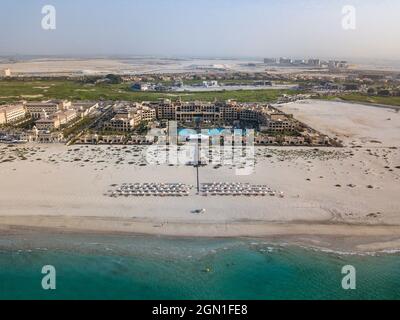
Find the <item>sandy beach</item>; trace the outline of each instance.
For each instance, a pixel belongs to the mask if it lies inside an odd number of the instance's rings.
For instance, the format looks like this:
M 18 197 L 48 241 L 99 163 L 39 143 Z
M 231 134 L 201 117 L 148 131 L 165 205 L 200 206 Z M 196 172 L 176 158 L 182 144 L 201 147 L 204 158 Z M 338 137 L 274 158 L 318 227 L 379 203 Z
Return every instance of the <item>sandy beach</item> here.
M 327 134 L 344 142 L 345 148 L 265 147 L 257 147 L 255 170 L 251 175 L 236 176 L 234 166 L 217 167 L 209 165 L 200 169 L 200 182 L 238 182 L 264 185 L 284 193 L 284 198 L 268 196 L 264 197 L 202 196 L 193 189 L 188 197 L 175 198 L 163 197 L 108 197 L 115 184 L 154 182 L 162 183 L 175 182 L 195 185 L 195 168 L 188 166 L 152 165 L 145 162 L 145 146 L 76 146 L 27 144 L 9 146 L 0 144 L 0 225 L 2 231 L 43 228 L 64 232 L 68 231 L 91 232 L 117 232 L 175 236 L 240 237 L 282 238 L 287 240 L 333 248 L 347 239 L 346 246 L 362 251 L 400 248 L 400 201 L 399 194 L 400 164 L 400 114 L 394 110 L 350 104 L 319 101 L 302 101 L 282 106 L 283 110 L 294 114 L 296 118 Z M 191 211 L 204 208 L 205 212 L 199 215 Z

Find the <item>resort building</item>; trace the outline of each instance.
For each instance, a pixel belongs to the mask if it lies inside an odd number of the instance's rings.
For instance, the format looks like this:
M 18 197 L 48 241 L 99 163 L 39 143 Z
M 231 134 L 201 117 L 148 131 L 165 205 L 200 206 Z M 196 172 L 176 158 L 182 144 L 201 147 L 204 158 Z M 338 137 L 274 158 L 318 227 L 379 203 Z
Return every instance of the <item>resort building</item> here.
M 137 127 L 144 122 L 151 122 L 157 119 L 156 118 L 157 114 L 155 109 L 150 107 L 137 104 L 127 105 L 119 104 L 114 107 L 115 115 L 104 127 L 109 130 L 116 131 L 128 132 L 133 130 Z
M 97 134 L 86 134 L 81 136 L 77 139 L 76 143 L 81 144 L 122 144 L 135 145 L 139 144 L 148 145 L 154 143 L 154 138 L 143 136 L 137 136 L 133 135 L 128 139 L 127 137 L 119 135 L 102 136 Z
M 39 119 L 43 113 L 44 112 L 47 114 L 52 114 L 58 111 L 59 109 L 59 105 L 55 103 L 45 102 L 34 102 L 30 103 L 26 103 L 25 107 L 27 112 L 31 117 L 35 119 Z
M 96 102 L 75 102 L 77 103 L 72 103 L 71 108 L 71 109 L 75 110 L 79 118 L 80 116 L 81 118 L 86 116 L 92 112 L 99 107 L 99 104 Z
M 156 110 L 152 108 L 146 106 L 142 106 L 139 108 L 137 108 L 131 111 L 130 114 L 133 119 L 134 117 L 136 121 L 139 122 L 150 122 L 156 120 Z
M 52 130 L 57 129 L 64 125 L 66 125 L 70 122 L 77 118 L 77 114 L 75 110 L 67 110 L 65 111 L 59 111 L 53 114 L 49 117 L 50 116 L 45 115 L 38 120 L 35 123 L 38 130 Z
M 39 119 L 43 113 L 44 112 L 48 115 L 50 115 L 60 110 L 64 110 L 71 107 L 72 103 L 68 101 L 62 100 L 49 100 L 51 101 L 37 102 L 26 102 L 25 107 L 27 112 L 31 117 L 35 119 Z
M 56 120 L 52 118 L 42 118 L 38 120 L 37 120 L 35 124 L 36 128 L 39 130 L 52 130 L 56 128 Z
M 179 101 L 174 103 L 169 100 L 164 100 L 156 103 L 142 103 L 150 108 L 150 110 L 155 109 L 156 111 L 155 119 L 160 120 L 174 120 L 181 123 L 192 123 L 199 119 L 204 123 L 225 124 L 233 124 L 240 121 L 257 123 L 263 130 L 282 131 L 296 130 L 298 124 L 291 115 L 288 115 L 268 105 L 252 104 L 239 104 L 232 99 L 222 103 L 218 102 L 213 103 L 209 102 L 183 102 Z M 154 120 L 154 113 L 150 118 Z
M 97 144 L 99 140 L 99 135 L 95 134 L 86 134 L 79 136 L 76 142 L 78 144 Z
M 21 132 L 20 136 L 20 140 L 29 142 L 33 142 L 37 141 L 38 134 L 38 130 L 35 126 L 32 130 L 25 130 Z
M 23 104 L 16 104 L 14 105 L 8 105 L 0 106 L 0 125 L 3 124 L 7 124 L 14 123 L 25 118 L 26 114 L 26 112 Z
M 278 142 L 276 137 L 265 135 L 256 135 L 254 143 L 257 145 L 270 145 L 277 144 Z
M 129 140 L 126 143 L 129 145 L 137 145 L 137 144 L 141 145 L 146 145 L 153 144 L 155 141 L 154 137 L 140 136 L 138 136 L 134 135 L 136 136 L 131 136 Z
M 301 133 L 305 140 L 306 141 L 310 144 L 315 145 L 330 145 L 331 141 L 328 136 L 314 132 L 305 132 Z
M 222 106 L 222 118 L 227 122 L 232 123 L 237 120 L 239 119 L 239 117 L 240 109 L 234 105 L 229 104 Z
M 261 131 L 293 131 L 297 129 L 298 125 L 297 121 L 290 117 L 286 114 L 282 113 L 271 113 L 273 114 L 269 114 L 267 119 L 265 123 L 266 124 L 261 127 L 260 126 Z
M 58 112 L 53 115 L 57 120 L 59 125 L 59 126 L 66 125 L 77 118 L 77 112 L 74 110 L 67 110 L 59 112 Z
M 116 131 L 128 132 L 132 130 L 134 128 L 135 120 L 123 115 L 119 114 L 116 115 L 116 116 L 112 118 L 109 122 L 105 124 L 105 129 Z
M 153 108 L 156 108 L 156 115 L 157 119 L 170 120 L 176 120 L 176 106 L 169 100 L 165 99 L 157 103 L 152 103 L 148 105 L 155 107 Z
M 157 120 L 161 123 L 172 120 L 177 122 L 181 125 L 192 125 L 198 120 L 204 123 L 214 126 L 236 125 L 242 122 L 247 123 L 264 131 L 288 132 L 297 130 L 300 126 L 298 121 L 293 118 L 292 115 L 286 114 L 271 106 L 254 103 L 238 103 L 232 99 L 225 102 L 185 102 L 179 101 L 175 102 L 165 99 L 158 102 L 128 103 L 118 103 L 112 107 L 116 115 L 104 125 L 105 129 L 113 131 L 126 132 L 132 131 L 143 123 L 153 123 Z
M 41 143 L 50 143 L 63 142 L 64 140 L 62 133 L 56 132 L 52 132 L 44 130 L 38 130 L 37 133 L 36 142 Z
M 220 106 L 213 103 L 189 102 L 181 103 L 176 106 L 176 121 L 181 122 L 195 122 L 196 119 L 200 119 L 204 122 L 218 122 L 222 120 L 222 114 Z
M 125 141 L 125 136 L 119 135 L 112 135 L 108 136 L 99 136 L 98 143 L 99 144 L 123 144 Z
M 283 145 L 304 145 L 305 143 L 305 138 L 301 136 L 284 136 L 283 139 Z
M 264 106 L 254 105 L 242 105 L 240 108 L 238 120 L 242 121 L 251 122 L 256 122 L 260 124 L 265 124 L 267 120 L 268 116 L 268 107 Z

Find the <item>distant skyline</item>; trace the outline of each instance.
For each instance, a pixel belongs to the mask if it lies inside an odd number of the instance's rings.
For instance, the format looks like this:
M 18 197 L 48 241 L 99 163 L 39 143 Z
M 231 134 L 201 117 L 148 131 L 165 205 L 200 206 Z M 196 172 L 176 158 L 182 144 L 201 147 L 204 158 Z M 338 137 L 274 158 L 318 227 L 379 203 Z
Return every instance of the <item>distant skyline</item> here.
M 101 0 L 2 0 L 0 9 L 0 55 L 93 55 L 97 56 L 112 55 L 145 55 L 179 57 L 189 56 L 208 57 L 274 57 L 285 56 L 301 58 L 318 57 L 360 59 L 400 59 L 400 20 L 398 16 L 400 9 L 400 1 L 396 0 L 257 0 L 118 0 L 111 1 Z M 41 12 L 43 5 L 53 5 L 56 9 L 56 30 L 45 30 L 40 26 L 43 16 Z M 342 7 L 350 4 L 356 8 L 356 30 L 345 30 L 342 26 Z

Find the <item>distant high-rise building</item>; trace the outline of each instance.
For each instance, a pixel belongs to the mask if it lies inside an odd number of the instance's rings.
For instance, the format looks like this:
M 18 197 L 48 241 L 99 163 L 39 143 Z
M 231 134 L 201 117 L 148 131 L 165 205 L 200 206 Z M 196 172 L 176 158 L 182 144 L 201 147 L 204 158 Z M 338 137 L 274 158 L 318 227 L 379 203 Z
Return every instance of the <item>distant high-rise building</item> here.
M 292 59 L 288 58 L 284 58 L 282 56 L 279 60 L 279 64 L 285 65 L 289 65 L 292 64 Z
M 306 64 L 306 61 L 302 59 L 297 59 L 293 61 L 293 64 L 297 65 L 301 65 Z
M 329 70 L 330 69 L 336 69 L 337 67 L 338 61 L 332 60 L 331 59 L 328 63 Z
M 343 61 L 331 60 L 328 62 L 328 66 L 330 70 L 341 69 L 347 68 L 348 66 L 347 61 Z
M 321 66 L 321 62 L 320 59 L 309 59 L 308 61 L 308 65 L 311 66 L 315 67 L 319 67 Z
M 277 60 L 274 58 L 264 58 L 264 64 L 276 64 Z

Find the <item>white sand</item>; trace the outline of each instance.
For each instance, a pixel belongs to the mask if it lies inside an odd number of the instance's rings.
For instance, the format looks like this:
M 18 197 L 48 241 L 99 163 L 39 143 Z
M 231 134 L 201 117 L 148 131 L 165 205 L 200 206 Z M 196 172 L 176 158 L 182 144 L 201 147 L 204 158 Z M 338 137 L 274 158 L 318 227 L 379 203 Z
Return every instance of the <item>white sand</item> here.
M 400 114 L 384 109 L 327 102 L 312 102 L 289 104 L 284 109 L 295 113 L 296 117 L 326 133 L 334 133 L 347 143 L 361 144 L 365 147 L 322 148 L 314 152 L 314 148 L 257 148 L 257 161 L 255 172 L 248 176 L 236 176 L 234 168 L 224 167 L 218 169 L 208 166 L 200 169 L 202 182 L 248 182 L 254 184 L 265 184 L 273 189 L 285 192 L 285 198 L 271 197 L 205 197 L 196 195 L 194 189 L 189 197 L 175 198 L 134 197 L 124 198 L 112 198 L 105 195 L 112 188 L 111 184 L 120 184 L 126 182 L 178 182 L 195 185 L 195 172 L 192 167 L 159 165 L 138 166 L 142 162 L 140 154 L 146 147 L 126 146 L 96 146 L 30 145 L 8 148 L 0 145 L 0 162 L 11 154 L 15 154 L 14 149 L 29 148 L 37 151 L 35 155 L 27 154 L 26 159 L 0 163 L 0 225 L 6 226 L 15 225 L 22 226 L 105 231 L 116 231 L 176 235 L 215 236 L 317 235 L 368 236 L 372 238 L 390 236 L 390 244 L 399 243 L 396 238 L 400 238 L 400 168 L 400 150 L 392 148 L 399 145 Z M 206 212 L 201 215 L 192 215 L 191 210 L 205 208 Z M 380 140 L 381 144 L 371 143 L 370 140 Z M 124 159 L 117 165 L 118 159 Z
M 372 146 L 379 147 L 383 145 L 370 142 L 374 140 L 379 141 L 385 146 L 400 146 L 400 113 L 392 109 L 369 106 L 358 104 L 315 100 L 306 100 L 284 105 L 282 108 L 285 112 L 294 114 L 297 119 L 311 125 L 312 127 L 333 137 L 337 137 L 349 145 L 352 142 L 366 146 Z

